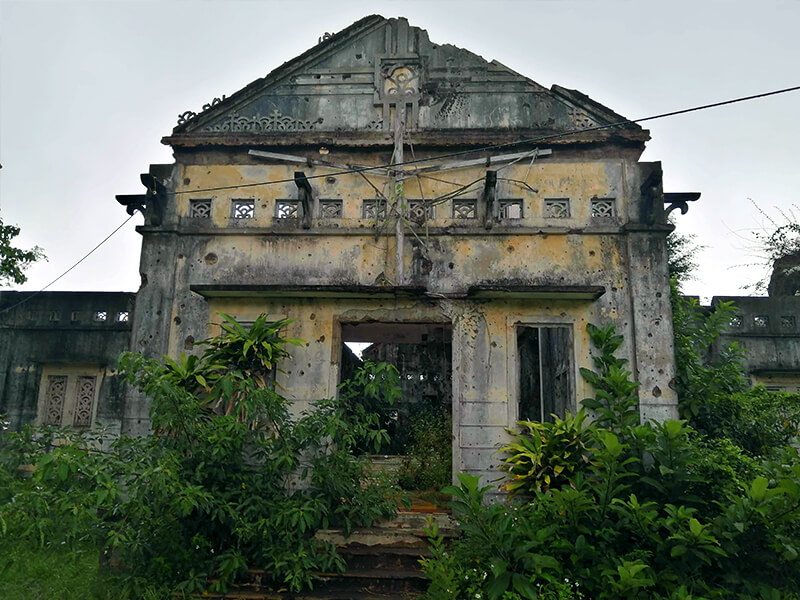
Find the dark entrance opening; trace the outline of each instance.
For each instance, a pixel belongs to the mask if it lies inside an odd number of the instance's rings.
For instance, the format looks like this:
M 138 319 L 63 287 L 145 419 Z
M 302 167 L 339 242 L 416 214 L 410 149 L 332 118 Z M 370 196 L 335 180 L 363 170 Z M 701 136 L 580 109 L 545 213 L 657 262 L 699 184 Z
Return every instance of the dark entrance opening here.
M 571 328 L 555 326 L 550 327 L 518 326 L 517 337 L 519 379 L 519 407 L 518 420 L 552 422 L 554 414 L 562 418 L 566 411 L 573 408 L 574 393 Z
M 381 450 L 381 454 L 394 456 L 393 468 L 397 474 L 400 486 L 410 490 L 437 490 L 451 483 L 452 459 L 452 334 L 450 325 L 441 323 L 403 323 L 364 322 L 341 324 L 342 356 L 340 374 L 340 381 L 348 380 L 364 362 L 387 362 L 399 371 L 401 395 L 388 410 L 387 428 L 391 439 Z

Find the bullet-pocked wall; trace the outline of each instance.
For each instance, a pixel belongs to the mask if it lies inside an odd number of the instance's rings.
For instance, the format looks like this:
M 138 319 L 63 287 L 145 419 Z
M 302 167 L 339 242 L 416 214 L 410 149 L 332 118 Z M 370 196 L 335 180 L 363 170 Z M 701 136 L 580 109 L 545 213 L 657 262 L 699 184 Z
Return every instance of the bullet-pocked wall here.
M 598 129 L 623 118 L 578 92 L 554 86 L 550 90 L 500 65 L 455 47 L 430 43 L 425 32 L 400 19 L 367 17 L 227 99 L 210 103 L 201 114 L 187 113 L 166 142 L 174 148 L 175 164 L 151 166 L 145 195 L 120 197 L 120 202 L 144 211 L 141 283 L 133 325 L 133 349 L 155 356 L 193 351 L 193 343 L 210 335 L 221 311 L 248 322 L 261 314 L 293 320 L 286 334 L 304 340 L 278 377 L 298 411 L 337 392 L 344 323 L 444 324 L 452 334 L 453 471 L 494 472 L 497 460 L 493 453 L 520 414 L 521 372 L 531 370 L 523 344 L 558 339 L 559 389 L 569 390 L 568 409 L 592 393 L 578 371 L 593 364 L 585 325 L 613 323 L 626 339 L 621 349 L 640 383 L 640 408 L 644 419 L 676 416 L 676 402 L 665 239 L 668 232 L 659 164 L 638 162 L 649 134 L 635 125 Z M 132 393 L 126 404 L 125 431 L 147 432 L 147 399 Z

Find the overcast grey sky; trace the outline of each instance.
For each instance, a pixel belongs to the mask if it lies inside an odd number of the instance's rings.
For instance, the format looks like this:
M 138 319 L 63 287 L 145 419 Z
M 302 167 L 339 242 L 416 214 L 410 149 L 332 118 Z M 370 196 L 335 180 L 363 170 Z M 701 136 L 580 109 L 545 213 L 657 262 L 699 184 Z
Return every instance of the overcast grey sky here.
M 304 1 L 28 1 L 0 0 L 0 206 L 3 221 L 21 226 L 20 245 L 41 245 L 50 259 L 31 268 L 25 290 L 36 290 L 49 283 L 128 217 L 114 195 L 144 192 L 138 177 L 152 163 L 172 162 L 170 148 L 159 144 L 185 109 L 197 111 L 212 98 L 234 92 L 315 44 L 324 32 L 336 32 L 369 13 L 407 17 L 413 25 L 427 29 L 433 42 L 455 44 L 502 63 L 548 87 L 554 83 L 579 90 L 630 119 L 800 84 L 800 1 L 646 1 L 411 1 L 400 2 Z M 666 191 L 701 191 L 703 196 L 679 222 L 679 231 L 695 235 L 705 247 L 697 280 L 687 285 L 687 292 L 706 296 L 746 294 L 741 287 L 760 278 L 761 270 L 736 266 L 756 262 L 747 235 L 764 221 L 748 198 L 772 215 L 799 202 L 800 178 L 800 92 L 648 123 L 652 138 L 642 159 L 663 161 Z M 140 238 L 133 228 L 143 220 L 138 214 L 94 255 L 51 288 L 55 290 L 137 290 Z

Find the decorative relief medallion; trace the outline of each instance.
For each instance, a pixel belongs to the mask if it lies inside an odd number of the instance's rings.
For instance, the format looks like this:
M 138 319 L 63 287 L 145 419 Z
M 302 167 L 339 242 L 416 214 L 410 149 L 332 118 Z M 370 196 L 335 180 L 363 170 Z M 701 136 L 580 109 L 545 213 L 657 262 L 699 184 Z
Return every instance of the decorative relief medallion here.
M 254 116 L 246 117 L 232 113 L 220 124 L 204 127 L 201 131 L 212 132 L 254 132 L 277 131 L 305 131 L 314 129 L 316 124 L 322 120 L 315 121 L 296 119 L 290 116 L 282 114 L 279 110 L 275 109 L 267 116 L 262 116 L 258 113 Z
M 48 376 L 45 397 L 45 410 L 44 425 L 61 426 L 65 400 L 67 383 L 67 376 L 60 376 Z
M 76 394 L 76 398 L 73 421 L 73 427 L 91 427 L 95 391 L 96 377 L 90 376 L 81 376 L 77 378 Z
M 385 75 L 383 90 L 384 97 L 396 97 L 415 96 L 419 94 L 419 77 L 416 70 L 407 66 L 398 66 Z

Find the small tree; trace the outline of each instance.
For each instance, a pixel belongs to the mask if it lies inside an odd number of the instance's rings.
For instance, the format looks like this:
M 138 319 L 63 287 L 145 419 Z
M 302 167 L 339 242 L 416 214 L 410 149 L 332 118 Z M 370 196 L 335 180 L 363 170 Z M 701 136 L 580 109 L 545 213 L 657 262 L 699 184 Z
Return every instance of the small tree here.
M 13 239 L 19 235 L 20 231 L 19 227 L 4 224 L 0 217 L 0 285 L 15 284 L 24 284 L 27 278 L 23 271 L 32 263 L 45 257 L 42 249 L 36 246 L 29 250 L 23 250 L 12 246 Z

